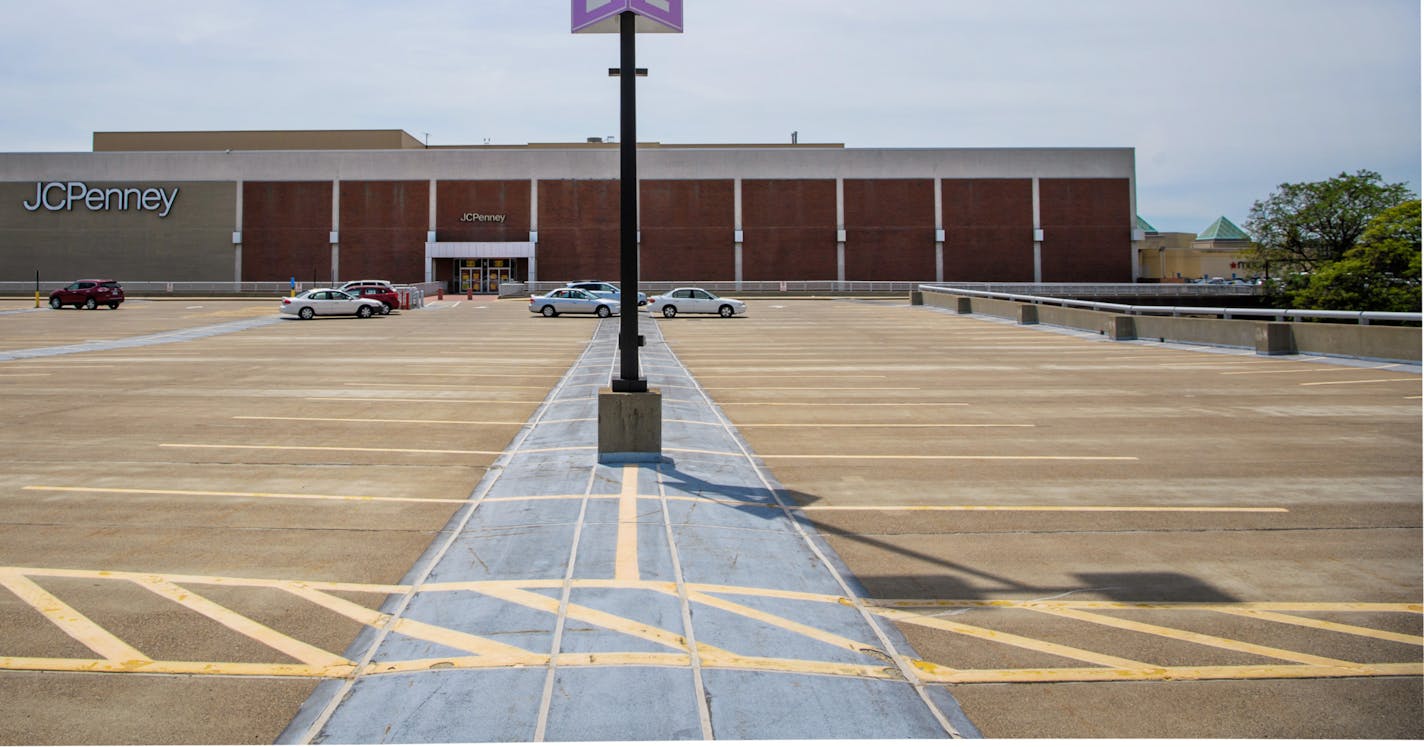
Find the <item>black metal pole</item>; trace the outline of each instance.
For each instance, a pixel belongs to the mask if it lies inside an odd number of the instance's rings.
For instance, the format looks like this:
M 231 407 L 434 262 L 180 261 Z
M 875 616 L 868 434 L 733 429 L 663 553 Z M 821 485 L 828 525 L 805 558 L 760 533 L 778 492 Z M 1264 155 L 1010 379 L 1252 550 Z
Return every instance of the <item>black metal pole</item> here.
M 647 381 L 641 377 L 639 364 L 638 250 L 638 198 L 636 112 L 635 13 L 625 12 L 620 15 L 620 267 L 621 310 L 619 342 L 620 354 L 620 373 L 610 384 L 614 392 L 647 392 Z

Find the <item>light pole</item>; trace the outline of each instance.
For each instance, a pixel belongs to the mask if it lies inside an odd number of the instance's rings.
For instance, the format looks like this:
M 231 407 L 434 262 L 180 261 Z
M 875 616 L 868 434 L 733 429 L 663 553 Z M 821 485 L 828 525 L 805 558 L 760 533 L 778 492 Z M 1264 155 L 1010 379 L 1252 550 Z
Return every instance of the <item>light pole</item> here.
M 638 332 L 639 318 L 637 303 L 638 293 L 638 198 L 636 113 L 635 14 L 629 10 L 619 14 L 620 54 L 620 269 L 621 308 L 619 341 L 620 371 L 610 384 L 613 392 L 647 392 L 648 386 L 640 371 L 639 352 L 641 337 Z

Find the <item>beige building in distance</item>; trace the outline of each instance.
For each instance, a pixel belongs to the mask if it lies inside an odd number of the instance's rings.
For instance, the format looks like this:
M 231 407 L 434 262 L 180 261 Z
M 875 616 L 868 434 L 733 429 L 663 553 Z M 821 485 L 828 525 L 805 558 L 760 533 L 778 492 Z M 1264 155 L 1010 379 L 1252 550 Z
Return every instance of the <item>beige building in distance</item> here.
M 1253 246 L 1250 237 L 1225 217 L 1220 217 L 1200 233 L 1158 231 L 1155 227 L 1139 216 L 1136 221 L 1143 237 L 1138 246 L 1138 257 L 1142 280 L 1168 283 L 1199 281 L 1220 278 L 1227 280 L 1252 278 L 1255 274 L 1244 267 L 1247 251 Z

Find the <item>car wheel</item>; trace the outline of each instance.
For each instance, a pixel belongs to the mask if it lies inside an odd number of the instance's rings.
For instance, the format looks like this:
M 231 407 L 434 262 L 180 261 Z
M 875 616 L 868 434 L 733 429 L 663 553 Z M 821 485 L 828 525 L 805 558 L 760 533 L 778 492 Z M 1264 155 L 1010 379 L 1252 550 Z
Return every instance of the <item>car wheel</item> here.
M 596 315 L 601 318 L 607 318 L 611 316 L 611 311 L 610 307 L 599 305 L 596 310 Z
M 303 307 L 298 314 L 299 317 L 304 320 L 311 320 L 315 315 L 314 310 L 310 307 Z
M 91 298 L 86 299 L 82 307 L 86 310 L 93 310 L 97 308 L 97 301 L 93 297 L 89 297 Z
M 675 306 L 668 305 L 663 307 L 662 313 L 665 318 L 673 318 L 678 314 L 677 310 Z
M 719 315 L 724 318 L 731 318 L 734 314 L 734 309 L 729 305 L 722 305 L 719 309 Z
M 63 304 L 58 296 L 49 298 L 49 304 L 52 309 L 58 310 L 62 308 Z
M 120 304 L 116 302 L 109 302 L 108 307 L 112 310 L 117 310 Z
M 383 302 L 381 311 L 382 315 L 389 315 L 393 309 L 392 306 Z
M 558 313 L 552 305 L 546 305 L 541 308 L 540 313 L 545 317 L 551 318 L 557 316 Z
M 358 306 L 357 315 L 358 317 L 363 319 L 372 317 L 373 312 L 371 307 L 367 305 Z

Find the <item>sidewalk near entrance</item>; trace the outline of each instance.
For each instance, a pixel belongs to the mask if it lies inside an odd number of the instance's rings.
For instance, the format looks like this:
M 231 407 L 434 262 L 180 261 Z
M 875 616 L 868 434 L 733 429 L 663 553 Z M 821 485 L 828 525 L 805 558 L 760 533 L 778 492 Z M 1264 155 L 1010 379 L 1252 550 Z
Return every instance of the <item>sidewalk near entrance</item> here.
M 364 634 L 346 654 L 366 674 L 322 684 L 283 735 L 281 743 L 453 742 L 688 739 L 931 738 L 978 736 L 947 691 L 918 684 L 911 661 L 916 656 L 896 630 L 866 613 L 858 585 L 804 520 L 720 412 L 662 342 L 655 323 L 645 319 L 644 372 L 665 397 L 664 461 L 659 464 L 599 465 L 596 452 L 596 392 L 607 384 L 615 363 L 617 323 L 602 322 L 594 339 L 436 542 L 404 582 L 409 591 L 388 601 L 389 622 Z

